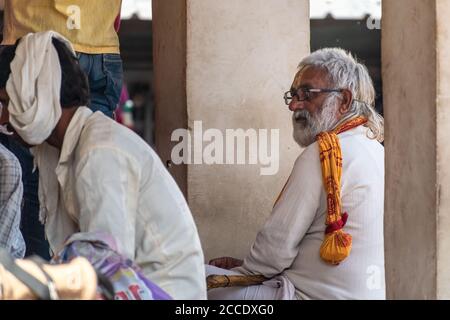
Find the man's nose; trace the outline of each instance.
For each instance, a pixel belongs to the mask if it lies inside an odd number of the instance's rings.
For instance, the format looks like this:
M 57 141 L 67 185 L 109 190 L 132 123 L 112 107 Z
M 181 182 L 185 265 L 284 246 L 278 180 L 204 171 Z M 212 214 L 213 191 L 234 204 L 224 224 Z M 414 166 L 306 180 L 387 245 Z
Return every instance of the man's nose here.
M 294 111 L 293 112 L 300 109 L 304 109 L 304 101 L 299 101 L 297 97 L 293 97 L 293 98 L 289 104 L 289 107 L 290 111 Z

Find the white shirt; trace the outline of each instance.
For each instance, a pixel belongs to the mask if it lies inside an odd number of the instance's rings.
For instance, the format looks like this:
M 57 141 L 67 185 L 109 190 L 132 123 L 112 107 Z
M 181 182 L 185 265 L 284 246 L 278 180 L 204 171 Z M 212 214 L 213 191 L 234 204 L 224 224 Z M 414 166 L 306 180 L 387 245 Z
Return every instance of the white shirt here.
M 50 245 L 55 252 L 61 249 L 67 237 L 76 232 L 107 232 L 115 237 L 120 253 L 133 260 L 141 267 L 145 275 L 176 299 L 206 299 L 206 290 L 204 268 L 204 259 L 197 230 L 192 215 L 180 190 L 154 151 L 141 139 L 135 133 L 98 112 L 94 113 L 85 107 L 79 107 L 69 125 L 63 143 L 56 172 L 60 190 L 60 213 L 48 215 L 46 222 L 46 231 Z
M 384 215 L 384 150 L 383 145 L 366 137 L 367 128 L 360 126 L 339 135 L 343 158 L 343 166 L 341 184 L 341 196 L 343 209 L 349 216 L 344 231 L 351 234 L 353 239 L 351 254 L 336 267 L 321 260 L 320 250 L 324 237 L 326 214 L 326 200 L 317 141 L 308 146 L 296 161 L 286 188 L 265 225 L 258 235 L 242 267 L 235 270 L 247 274 L 262 274 L 270 278 L 280 273 L 287 277 L 295 286 L 297 299 L 385 299 L 383 213 Z

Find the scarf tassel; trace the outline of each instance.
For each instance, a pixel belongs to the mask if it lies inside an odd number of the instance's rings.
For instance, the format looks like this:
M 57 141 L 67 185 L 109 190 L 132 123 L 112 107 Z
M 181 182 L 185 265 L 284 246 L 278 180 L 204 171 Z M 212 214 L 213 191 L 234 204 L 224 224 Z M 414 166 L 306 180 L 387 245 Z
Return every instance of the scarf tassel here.
M 327 216 L 326 225 L 327 225 L 323 242 L 320 248 L 320 256 L 324 261 L 333 265 L 337 265 L 349 256 L 352 246 L 352 236 L 342 230 L 347 221 L 348 215 L 346 212 L 341 215 L 341 206 L 340 191 L 341 185 L 342 163 L 343 159 L 338 134 L 353 129 L 368 122 L 364 117 L 358 116 L 347 121 L 339 125 L 333 130 L 329 132 L 322 132 L 317 137 L 319 147 L 323 181 L 326 194 L 327 194 Z
M 320 251 L 321 258 L 330 264 L 337 265 L 350 255 L 350 253 L 352 246 L 352 236 L 341 229 L 346 225 L 348 214 L 344 213 L 341 218 L 341 219 L 327 226 L 325 238 L 321 246 Z

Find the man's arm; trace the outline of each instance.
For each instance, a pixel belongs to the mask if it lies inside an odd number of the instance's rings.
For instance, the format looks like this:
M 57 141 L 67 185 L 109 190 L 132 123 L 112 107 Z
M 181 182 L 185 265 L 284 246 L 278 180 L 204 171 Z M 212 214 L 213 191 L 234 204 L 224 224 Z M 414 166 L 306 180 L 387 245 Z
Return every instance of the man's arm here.
M 5 0 L 0 0 L 0 10 L 3 11 L 4 9 Z
M 273 277 L 290 267 L 299 253 L 300 243 L 313 222 L 320 204 L 320 199 L 323 186 L 319 156 L 317 145 L 313 144 L 305 150 L 297 160 L 287 185 L 280 199 L 263 228 L 258 234 L 249 254 L 245 259 L 243 265 L 235 270 L 248 274 L 261 274 L 267 277 Z
M 91 151 L 80 160 L 76 169 L 76 194 L 79 205 L 79 224 L 81 232 L 102 232 L 107 233 L 114 237 L 118 246 L 118 251 L 129 259 L 134 259 L 136 212 L 130 208 L 136 209 L 138 193 L 138 182 L 134 178 L 138 175 L 133 175 L 130 162 L 122 153 L 106 148 L 98 148 Z

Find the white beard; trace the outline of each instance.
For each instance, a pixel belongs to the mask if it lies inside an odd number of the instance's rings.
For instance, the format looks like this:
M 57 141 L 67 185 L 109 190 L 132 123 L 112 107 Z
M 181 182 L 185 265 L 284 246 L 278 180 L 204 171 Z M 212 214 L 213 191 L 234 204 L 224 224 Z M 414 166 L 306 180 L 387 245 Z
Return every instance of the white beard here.
M 296 110 L 292 116 L 293 124 L 293 136 L 295 141 L 302 147 L 306 147 L 313 143 L 316 139 L 316 137 L 319 133 L 332 130 L 338 121 L 337 116 L 337 101 L 336 97 L 332 96 L 325 100 L 321 108 L 313 114 L 310 114 L 306 109 Z

